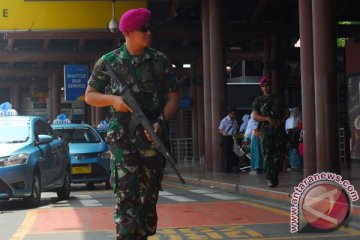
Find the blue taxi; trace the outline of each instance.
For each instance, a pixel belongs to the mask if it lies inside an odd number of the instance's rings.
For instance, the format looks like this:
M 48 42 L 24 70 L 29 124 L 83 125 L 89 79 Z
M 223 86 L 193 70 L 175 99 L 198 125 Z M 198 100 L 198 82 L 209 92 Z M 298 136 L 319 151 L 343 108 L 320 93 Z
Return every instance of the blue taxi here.
M 41 199 L 41 193 L 45 191 L 51 191 L 56 192 L 59 199 L 69 199 L 70 195 L 70 184 L 71 180 L 70 157 L 67 145 L 64 141 L 56 136 L 51 127 L 47 122 L 40 118 L 35 116 L 8 116 L 9 110 L 3 115 L 4 111 L 0 110 L 0 200 L 8 200 L 12 198 L 22 198 L 28 207 L 38 207 Z
M 105 182 L 107 187 L 110 187 L 109 181 L 110 175 L 110 154 L 106 143 L 96 130 L 88 124 L 69 123 L 65 124 L 51 124 L 56 134 L 61 137 L 64 141 L 68 143 L 71 157 L 72 183 L 85 183 L 89 188 L 94 186 L 95 183 Z

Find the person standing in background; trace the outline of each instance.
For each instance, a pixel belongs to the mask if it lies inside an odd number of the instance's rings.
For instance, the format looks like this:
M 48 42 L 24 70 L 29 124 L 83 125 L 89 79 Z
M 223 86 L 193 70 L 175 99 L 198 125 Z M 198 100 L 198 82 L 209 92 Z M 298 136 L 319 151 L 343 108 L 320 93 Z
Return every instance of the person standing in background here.
M 282 102 L 279 98 L 272 94 L 271 83 L 272 85 L 271 79 L 267 76 L 265 76 L 260 79 L 260 85 L 263 95 L 256 98 L 254 101 L 252 106 L 253 110 L 253 119 L 259 122 L 260 139 L 261 155 L 263 159 L 266 176 L 268 180 L 268 187 L 271 188 L 276 187 L 279 183 L 278 175 L 282 168 L 286 152 L 286 143 L 285 120 L 288 114 Z
M 240 126 L 239 133 L 244 133 L 247 127 L 249 121 L 250 115 L 248 114 L 244 114 L 242 118 L 242 122 L 243 121 L 241 125 Z
M 299 108 L 295 107 L 290 109 L 290 117 L 286 120 L 285 127 L 286 132 L 288 136 L 288 154 L 290 166 L 290 170 L 301 170 L 302 167 L 300 162 L 299 151 L 299 145 L 300 133 L 301 129 L 299 128 L 299 124 L 301 124 L 300 113 Z
M 254 120 L 252 114 L 251 114 L 244 136 L 244 144 L 249 145 L 250 145 L 251 161 L 251 170 L 248 174 L 257 174 L 262 172 L 262 161 L 260 149 L 260 142 L 259 137 L 258 122 Z
M 111 154 L 111 184 L 114 189 L 116 202 L 114 219 L 116 225 L 117 239 L 136 240 L 142 240 L 156 233 L 158 216 L 156 209 L 163 172 L 164 158 L 154 148 L 149 136 L 140 126 L 133 133 L 129 125 L 133 109 L 129 108 L 122 96 L 122 90 L 113 79 L 106 74 L 105 62 L 112 68 L 119 78 L 131 86 L 132 94 L 148 120 L 153 124 L 154 131 L 165 142 L 168 136 L 165 123 L 174 115 L 177 109 L 179 100 L 178 92 L 179 88 L 178 82 L 173 72 L 170 61 L 163 53 L 149 47 L 151 42 L 151 31 L 149 24 L 151 13 L 148 9 L 139 8 L 126 11 L 121 17 L 119 27 L 125 38 L 125 43 L 119 48 L 102 56 L 95 65 L 89 80 L 85 95 L 85 101 L 90 105 L 97 107 L 111 106 L 112 117 L 109 123 L 107 135 Z
M 228 115 L 222 119 L 218 128 L 220 133 L 222 136 L 222 145 L 225 152 L 226 162 L 226 170 L 225 168 L 226 173 L 232 173 L 230 172 L 238 171 L 237 166 L 237 157 L 234 152 L 233 149 L 234 142 L 233 135 L 237 132 L 238 126 L 238 124 L 236 118 L 236 109 L 234 108 L 229 108 L 228 111 Z

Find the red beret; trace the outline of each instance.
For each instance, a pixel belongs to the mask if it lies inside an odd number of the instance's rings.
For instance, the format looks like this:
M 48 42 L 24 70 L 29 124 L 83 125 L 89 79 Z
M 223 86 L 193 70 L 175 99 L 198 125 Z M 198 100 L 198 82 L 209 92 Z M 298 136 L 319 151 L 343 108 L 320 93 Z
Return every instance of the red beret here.
M 120 20 L 119 29 L 122 32 L 129 32 L 134 31 L 138 29 L 145 24 L 149 20 L 151 16 L 151 12 L 147 9 L 143 8 L 139 8 L 135 9 L 131 9 L 125 12 L 122 16 Z
M 265 85 L 266 83 L 270 82 L 271 84 L 271 79 L 267 76 L 263 76 L 260 80 L 259 84 L 260 84 L 261 87 Z

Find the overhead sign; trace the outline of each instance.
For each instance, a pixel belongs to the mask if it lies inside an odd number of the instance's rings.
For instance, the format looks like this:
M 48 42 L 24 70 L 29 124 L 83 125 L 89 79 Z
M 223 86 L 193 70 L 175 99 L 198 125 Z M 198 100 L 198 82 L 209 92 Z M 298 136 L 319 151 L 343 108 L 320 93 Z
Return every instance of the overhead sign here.
M 77 65 L 73 64 L 75 65 L 65 65 L 64 68 L 64 93 L 65 101 L 79 101 L 77 100 L 83 101 L 88 79 L 88 66 L 86 65 Z
M 108 24 L 112 17 L 112 1 L 62 1 L 28 0 L 0 0 L 0 31 L 23 31 L 46 30 L 107 30 Z M 137 1 L 115 1 L 115 17 L 118 21 L 120 17 L 126 10 L 133 8 L 146 7 L 146 1 Z

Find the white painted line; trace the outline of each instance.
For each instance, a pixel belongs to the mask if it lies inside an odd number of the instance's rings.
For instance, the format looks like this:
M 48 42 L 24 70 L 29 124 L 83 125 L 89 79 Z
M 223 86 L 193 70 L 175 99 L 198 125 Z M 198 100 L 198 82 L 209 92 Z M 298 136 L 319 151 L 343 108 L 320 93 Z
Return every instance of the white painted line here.
M 81 204 L 87 207 L 102 206 L 102 204 L 98 201 L 94 199 L 86 199 L 84 200 L 78 200 L 82 203 Z
M 225 200 L 236 200 L 240 199 L 240 196 L 231 195 L 222 193 L 214 193 L 216 192 L 209 190 L 211 189 L 195 189 L 193 190 L 189 190 L 192 192 L 202 194 L 205 196 L 211 197 L 216 199 Z
M 82 194 L 80 195 L 75 195 L 75 198 L 80 199 L 89 199 L 93 198 L 89 195 Z
M 178 196 L 170 192 L 164 191 L 160 191 L 160 196 L 164 198 L 165 198 L 178 202 L 192 202 L 196 201 L 196 200 L 188 198 L 182 196 Z
M 236 196 L 224 194 L 212 193 L 214 194 L 205 194 L 203 195 L 218 199 L 223 200 L 236 200 L 240 199 L 240 196 Z
M 69 203 L 58 203 L 54 204 L 54 207 L 69 207 L 72 205 Z
M 45 205 L 37 208 L 41 209 L 47 209 L 52 208 L 55 206 L 52 204 L 48 204 L 50 205 Z
M 79 199 L 80 203 L 85 206 L 90 207 L 101 206 L 104 204 L 102 204 L 98 201 L 95 199 L 94 199 L 89 195 L 76 195 L 76 198 Z
M 211 194 L 215 192 L 208 189 L 193 189 L 189 191 L 200 194 Z

